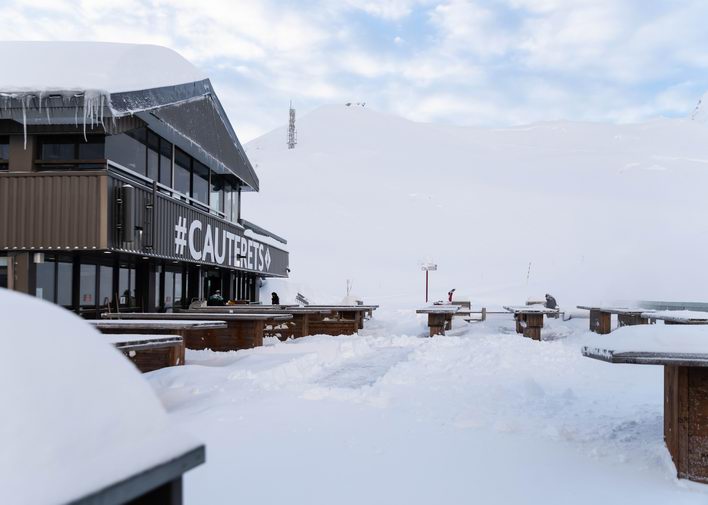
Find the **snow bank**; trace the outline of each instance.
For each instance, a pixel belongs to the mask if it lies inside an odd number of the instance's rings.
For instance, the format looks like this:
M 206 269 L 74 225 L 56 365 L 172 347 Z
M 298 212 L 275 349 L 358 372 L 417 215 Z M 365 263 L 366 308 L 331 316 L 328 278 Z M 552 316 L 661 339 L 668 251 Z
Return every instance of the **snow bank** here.
M 29 505 L 64 503 L 79 498 L 180 454 L 196 445 L 192 438 L 182 435 L 171 428 L 161 404 L 135 367 L 107 342 L 103 336 L 78 317 L 64 309 L 36 298 L 0 289 L 0 391 L 1 414 L 0 419 L 0 503 Z

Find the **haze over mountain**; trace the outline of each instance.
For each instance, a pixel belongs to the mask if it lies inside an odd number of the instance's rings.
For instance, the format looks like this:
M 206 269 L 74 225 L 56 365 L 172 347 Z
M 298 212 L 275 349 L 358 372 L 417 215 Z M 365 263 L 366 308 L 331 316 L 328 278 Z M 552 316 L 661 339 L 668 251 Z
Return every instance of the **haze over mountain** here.
M 347 278 L 353 280 L 354 294 L 369 301 L 409 305 L 422 302 L 425 282 L 419 264 L 427 259 L 439 264 L 439 271 L 431 273 L 431 298 L 440 300 L 450 288 L 481 303 L 515 303 L 550 292 L 565 303 L 642 299 L 705 299 L 708 274 L 703 265 L 707 241 L 708 125 L 688 119 L 658 119 L 647 123 L 619 125 L 592 123 L 552 122 L 502 129 L 469 128 L 417 123 L 357 106 L 331 105 L 297 118 L 298 146 L 287 150 L 285 126 L 250 142 L 245 148 L 261 179 L 261 195 L 244 197 L 244 216 L 288 238 L 293 282 L 313 297 L 342 299 Z

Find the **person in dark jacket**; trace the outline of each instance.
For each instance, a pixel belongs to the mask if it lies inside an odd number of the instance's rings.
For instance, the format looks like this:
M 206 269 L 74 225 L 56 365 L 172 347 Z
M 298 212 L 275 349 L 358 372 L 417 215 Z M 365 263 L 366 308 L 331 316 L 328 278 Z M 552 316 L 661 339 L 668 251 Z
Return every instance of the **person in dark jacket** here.
M 546 300 L 545 307 L 549 309 L 557 309 L 558 307 L 557 303 L 555 298 L 549 294 L 546 294 L 545 297 Z
M 276 292 L 272 292 L 271 297 L 271 301 L 272 305 L 280 305 L 280 302 L 279 297 Z
M 452 303 L 453 296 L 456 289 L 454 288 L 448 292 L 448 302 Z
M 207 303 L 208 306 L 223 306 L 224 304 L 224 299 L 222 295 L 221 294 L 220 290 L 217 290 L 208 298 Z

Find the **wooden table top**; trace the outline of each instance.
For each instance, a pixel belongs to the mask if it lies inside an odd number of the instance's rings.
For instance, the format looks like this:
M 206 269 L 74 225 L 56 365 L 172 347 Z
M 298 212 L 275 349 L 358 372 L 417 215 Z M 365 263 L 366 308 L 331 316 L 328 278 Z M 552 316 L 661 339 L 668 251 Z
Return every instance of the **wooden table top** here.
M 88 322 L 98 329 L 132 329 L 139 328 L 148 330 L 153 329 L 169 329 L 178 330 L 201 329 L 220 329 L 227 328 L 227 323 L 223 320 L 212 320 L 208 321 L 202 320 L 165 320 L 143 319 L 119 320 L 112 319 L 110 320 L 90 320 Z
M 582 354 L 587 357 L 611 363 L 624 364 L 668 365 L 685 366 L 708 366 L 708 353 L 655 352 L 631 351 L 627 351 L 617 352 L 611 349 L 606 349 L 589 346 L 582 347 Z
M 545 307 L 539 306 L 504 306 L 503 308 L 509 312 L 527 314 L 558 314 L 560 310 L 556 309 L 550 309 Z
M 612 314 L 631 315 L 641 315 L 647 313 L 653 313 L 654 311 L 645 309 L 637 308 L 614 307 L 604 306 L 590 306 L 580 305 L 576 308 L 583 310 L 593 310 Z
M 455 313 L 459 311 L 461 307 L 457 305 L 435 305 L 416 310 L 416 313 L 421 314 L 434 314 L 439 313 L 446 314 Z
M 288 312 L 282 314 L 266 313 L 249 313 L 207 312 L 179 312 L 177 313 L 141 313 L 119 314 L 104 314 L 104 320 L 166 320 L 179 321 L 183 320 L 202 321 L 255 321 L 264 320 L 287 321 L 293 318 L 292 314 Z

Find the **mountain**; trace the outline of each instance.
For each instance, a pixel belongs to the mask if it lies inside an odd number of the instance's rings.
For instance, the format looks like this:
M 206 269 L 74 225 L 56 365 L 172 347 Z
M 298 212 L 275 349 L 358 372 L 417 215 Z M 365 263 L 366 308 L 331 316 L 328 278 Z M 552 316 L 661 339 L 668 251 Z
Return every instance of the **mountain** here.
M 431 299 L 441 299 L 453 286 L 460 295 L 482 303 L 516 303 L 551 292 L 562 304 L 641 299 L 708 299 L 708 271 L 703 264 L 708 238 L 708 127 L 699 121 L 662 119 L 640 124 L 615 125 L 595 123 L 553 122 L 498 129 L 460 127 L 418 123 L 358 106 L 325 106 L 297 119 L 298 146 L 287 150 L 285 126 L 250 142 L 245 148 L 261 179 L 261 194 L 244 196 L 244 216 L 289 239 L 293 283 L 302 283 L 310 294 L 336 299 L 344 297 L 347 278 L 353 281 L 353 293 L 368 301 L 408 305 L 422 302 L 424 291 L 423 261 L 435 261 L 439 269 L 431 274 Z

